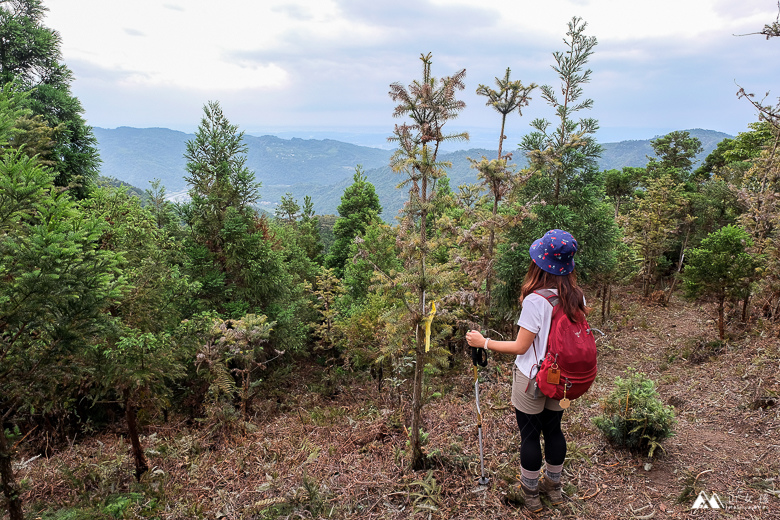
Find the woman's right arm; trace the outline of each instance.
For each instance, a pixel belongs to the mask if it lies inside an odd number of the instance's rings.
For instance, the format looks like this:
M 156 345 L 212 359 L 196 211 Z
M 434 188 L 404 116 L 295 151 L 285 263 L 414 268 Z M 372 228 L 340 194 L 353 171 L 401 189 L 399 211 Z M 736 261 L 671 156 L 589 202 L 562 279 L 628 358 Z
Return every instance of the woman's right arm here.
M 476 348 L 484 348 L 498 352 L 520 355 L 524 354 L 531 346 L 536 336 L 536 334 L 520 326 L 516 339 L 513 341 L 503 341 L 486 338 L 478 331 L 474 330 L 466 332 L 466 339 L 469 346 Z

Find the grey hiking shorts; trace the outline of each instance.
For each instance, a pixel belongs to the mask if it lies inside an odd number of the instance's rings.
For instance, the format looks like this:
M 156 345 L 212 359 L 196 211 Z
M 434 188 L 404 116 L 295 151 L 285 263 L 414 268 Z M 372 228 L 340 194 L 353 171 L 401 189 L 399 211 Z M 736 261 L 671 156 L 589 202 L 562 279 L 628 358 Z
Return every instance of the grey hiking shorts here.
M 516 409 L 526 414 L 533 415 L 540 413 L 545 408 L 555 411 L 560 411 L 564 409 L 559 404 L 559 400 L 549 398 L 540 392 L 535 386 L 533 381 L 529 382 L 529 378 L 519 370 L 517 366 L 513 363 L 513 378 L 511 398 L 511 402 Z

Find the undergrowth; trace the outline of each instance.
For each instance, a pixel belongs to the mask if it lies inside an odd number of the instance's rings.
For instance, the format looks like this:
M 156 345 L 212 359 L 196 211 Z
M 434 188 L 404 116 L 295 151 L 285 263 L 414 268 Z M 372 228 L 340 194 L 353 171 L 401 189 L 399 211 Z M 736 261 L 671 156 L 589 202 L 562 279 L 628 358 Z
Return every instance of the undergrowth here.
M 674 434 L 675 416 L 673 408 L 664 404 L 659 398 L 654 382 L 644 374 L 629 369 L 625 378 L 618 376 L 615 380 L 615 389 L 601 401 L 603 413 L 593 419 L 594 424 L 614 446 L 638 450 L 648 450 L 648 456 L 652 458 L 657 448 L 663 449 L 661 442 Z

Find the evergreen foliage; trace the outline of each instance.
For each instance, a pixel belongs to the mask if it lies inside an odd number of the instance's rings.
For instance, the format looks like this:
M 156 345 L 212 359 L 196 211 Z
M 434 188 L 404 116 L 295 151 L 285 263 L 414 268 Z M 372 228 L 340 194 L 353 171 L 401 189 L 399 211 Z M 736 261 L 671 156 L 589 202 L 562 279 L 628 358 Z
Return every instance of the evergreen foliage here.
M 301 219 L 298 228 L 301 235 L 301 246 L 305 252 L 306 256 L 315 264 L 320 265 L 324 262 L 323 253 L 325 247 L 323 243 L 320 231 L 320 218 L 315 215 L 313 204 L 311 199 L 308 195 L 304 197 L 304 202 Z
M 287 266 L 285 260 L 309 261 L 308 257 L 297 249 L 297 240 L 290 241 L 291 248 L 283 248 L 285 231 L 259 215 L 254 205 L 260 197 L 260 183 L 255 181 L 254 173 L 246 167 L 246 147 L 243 141 L 243 133 L 225 117 L 218 102 L 209 102 L 204 107 L 204 115 L 194 139 L 187 143 L 187 181 L 190 185 L 191 202 L 179 206 L 178 211 L 188 230 L 185 246 L 184 271 L 201 286 L 186 312 L 191 313 L 214 311 L 227 318 L 239 319 L 246 314 L 263 314 L 276 323 L 272 336 L 273 345 L 282 350 L 298 351 L 306 344 L 307 305 L 303 289 L 303 281 L 311 269 L 294 270 L 296 266 Z
M 498 155 L 498 159 L 503 159 L 503 143 L 506 138 L 505 133 L 506 118 L 510 114 L 516 111 L 518 115 L 522 115 L 522 108 L 530 103 L 530 94 L 537 86 L 534 82 L 525 87 L 520 80 L 510 81 L 511 69 L 507 67 L 504 78 L 495 77 L 495 83 L 498 89 L 496 90 L 484 85 L 479 85 L 476 92 L 480 95 L 487 97 L 486 105 L 491 107 L 501 115 L 502 119 L 499 137 Z
M 645 374 L 630 370 L 622 377 L 616 377 L 614 390 L 605 398 L 601 400 L 602 414 L 592 421 L 606 438 L 615 446 L 641 451 L 648 450 L 648 456 L 653 457 L 655 450 L 660 447 L 662 442 L 674 434 L 675 416 L 673 407 L 664 405 L 660 399 L 654 383 Z
M 596 161 L 602 151 L 594 137 L 599 124 L 592 118 L 574 119 L 579 111 L 590 109 L 593 105 L 592 99 L 583 99 L 583 85 L 589 82 L 592 70 L 585 68 L 597 44 L 596 37 L 585 35 L 586 23 L 575 17 L 569 23 L 564 52 L 553 52 L 555 70 L 561 82 L 560 99 L 551 85 L 541 86 L 542 97 L 555 112 L 558 121 L 553 127 L 547 119 L 537 118 L 531 124 L 533 131 L 522 139 L 520 147 L 528 157 L 531 176 L 513 194 L 514 205 L 522 220 L 507 231 L 506 243 L 501 249 L 498 260 L 498 272 L 501 283 L 496 292 L 505 315 L 516 315 L 518 311 L 517 297 L 529 260 L 527 246 L 550 229 L 566 229 L 576 238 L 580 246 L 577 256 L 577 271 L 584 279 L 607 275 L 617 268 L 616 248 L 621 235 L 614 221 L 614 209 L 605 201 L 604 176 L 598 170 Z M 528 218 L 521 214 L 529 211 Z
M 105 222 L 85 217 L 69 193 L 55 189 L 54 174 L 17 150 L 0 156 L 0 280 L 0 360 L 0 424 L 15 419 L 21 414 L 40 418 L 43 414 L 66 415 L 76 404 L 74 393 L 87 373 L 84 361 L 86 348 L 108 325 L 105 311 L 119 299 L 126 285 L 120 269 L 121 258 L 115 252 L 100 248 L 100 241 L 108 226 Z M 11 452 L 4 433 L 4 427 L 0 427 L 0 472 L 11 519 L 21 520 L 22 512 L 10 463 Z
M 95 136 L 82 117 L 83 109 L 79 100 L 71 94 L 70 85 L 74 74 L 61 62 L 60 35 L 42 24 L 46 9 L 41 0 L 5 0 L 0 3 L 0 39 L 3 48 L 0 54 L 0 86 L 6 88 L 11 85 L 29 93 L 24 105 L 31 110 L 32 116 L 19 126 L 20 134 L 17 138 L 18 145 L 34 142 L 29 151 L 30 155 L 41 152 L 56 172 L 55 185 L 70 188 L 78 198 L 85 198 L 97 176 L 100 162 Z
M 219 254 L 224 251 L 225 241 L 222 232 L 231 211 L 238 217 L 251 217 L 253 213 L 252 207 L 259 199 L 260 183 L 255 181 L 254 173 L 246 167 L 246 146 L 243 142 L 243 132 L 238 132 L 238 127 L 230 123 L 224 115 L 218 102 L 209 102 L 203 107 L 204 114 L 194 139 L 187 142 L 185 157 L 187 161 L 187 175 L 185 179 L 190 186 L 189 194 L 192 200 L 188 213 L 187 223 L 193 231 L 194 239 L 199 243 L 205 244 L 212 253 Z
M 690 175 L 694 162 L 695 157 L 703 151 L 701 143 L 696 137 L 691 137 L 689 133 L 684 131 L 674 131 L 662 137 L 652 140 L 651 143 L 657 158 L 649 158 L 649 162 L 646 168 L 648 176 L 656 178 L 662 174 L 670 175 L 675 183 L 684 183 L 693 180 Z
M 450 283 L 450 265 L 432 262 L 431 254 L 436 248 L 436 242 L 431 240 L 429 216 L 434 209 L 432 203 L 436 195 L 437 181 L 446 175 L 445 168 L 450 165 L 438 160 L 439 145 L 446 141 L 468 139 L 466 133 L 444 134 L 444 125 L 456 117 L 466 104 L 455 96 L 464 86 L 465 68 L 451 76 L 438 79 L 431 74 L 432 55 L 420 55 L 423 66 L 422 78 L 411 83 L 408 88 L 399 83 L 391 83 L 389 95 L 397 104 L 393 116 L 408 117 L 409 121 L 395 127 L 391 141 L 399 145 L 391 160 L 392 169 L 405 175 L 399 187 L 408 187 L 409 198 L 404 208 L 397 241 L 403 263 L 403 270 L 388 277 L 388 282 L 403 304 L 403 314 L 399 316 L 395 347 L 400 351 L 410 350 L 407 342 L 412 343 L 415 355 L 411 426 L 410 431 L 410 468 L 419 469 L 425 465 L 421 442 L 422 434 L 423 380 L 430 356 L 425 348 L 425 331 L 424 320 L 432 310 L 430 302 L 452 291 Z
M 593 108 L 593 99 L 582 99 L 584 84 L 589 83 L 592 71 L 585 67 L 597 44 L 597 37 L 584 35 L 587 24 L 575 16 L 568 24 L 568 31 L 564 40 L 566 52 L 554 51 L 553 56 L 556 63 L 552 67 L 561 81 L 561 99 L 556 94 L 556 89 L 549 85 L 541 86 L 542 98 L 554 109 L 558 122 L 551 130 L 551 122 L 542 118 L 535 119 L 531 124 L 534 131 L 524 137 L 519 147 L 528 154 L 532 169 L 543 173 L 550 191 L 544 195 L 547 202 L 554 205 L 566 203 L 566 196 L 579 188 L 578 180 L 588 182 L 587 178 L 596 168 L 596 159 L 600 156 L 601 148 L 595 140 L 594 135 L 598 128 L 597 120 L 590 118 L 575 119 L 576 112 Z
M 358 164 L 353 179 L 354 183 L 345 190 L 338 208 L 339 217 L 336 221 L 333 228 L 334 241 L 325 260 L 325 265 L 334 269 L 335 274 L 339 277 L 343 277 L 346 264 L 349 258 L 350 248 L 355 238 L 360 237 L 364 234 L 367 227 L 377 220 L 382 210 L 373 185 L 367 181 L 362 167 Z
M 701 165 L 693 175 L 698 178 L 705 178 L 712 176 L 731 182 L 738 186 L 741 185 L 743 177 L 752 164 L 753 160 L 760 155 L 762 151 L 773 142 L 774 138 L 771 124 L 765 120 L 748 124 L 750 131 L 740 132 L 734 139 L 728 138 L 724 139 L 717 144 L 716 148 L 709 153 Z
M 352 259 L 345 267 L 344 282 L 346 293 L 338 302 L 339 306 L 343 313 L 350 314 L 365 303 L 371 294 L 381 291 L 382 285 L 376 277 L 391 278 L 403 268 L 396 240 L 397 236 L 396 230 L 387 225 L 380 222 L 375 222 L 367 228 L 363 237 L 359 238 L 351 245 L 350 252 Z
M 300 216 L 301 207 L 289 192 L 282 197 L 280 202 L 275 209 L 276 218 L 283 223 L 288 224 L 294 224 Z
M 260 380 L 253 374 L 259 369 L 265 369 L 271 357 L 263 347 L 266 344 L 275 323 L 267 321 L 267 316 L 248 314 L 238 320 L 215 320 L 210 331 L 209 341 L 201 347 L 197 360 L 198 366 L 207 365 L 211 376 L 210 395 L 216 404 L 223 396 L 230 401 L 236 391 L 240 398 L 242 415 L 245 421 L 249 419 L 251 401 L 256 393 L 255 389 Z M 234 385 L 232 374 L 237 374 L 240 384 Z M 277 350 L 272 357 L 275 358 L 285 353 Z
M 108 227 L 107 223 L 87 218 L 68 195 L 53 188 L 53 174 L 17 152 L 3 156 L 0 162 L 0 198 L 3 210 L 0 216 L 0 274 L 4 281 L 0 295 L 0 330 L 3 368 L 0 373 L 5 411 L 26 403 L 41 409 L 60 405 L 47 391 L 46 381 L 60 377 L 57 371 L 67 367 L 58 364 L 66 361 L 68 355 L 85 346 L 92 334 L 98 333 L 105 325 L 103 311 L 120 297 L 127 283 L 120 270 L 122 258 L 115 253 L 100 247 L 102 237 Z M 35 379 L 34 392 L 28 385 L 31 377 Z
M 337 300 L 345 291 L 340 279 L 335 276 L 333 269 L 323 267 L 317 276 L 314 285 L 308 284 L 307 288 L 314 298 L 314 306 L 319 316 L 319 320 L 313 324 L 313 333 L 318 342 L 318 348 L 325 351 L 333 349 L 337 342 L 335 326 L 339 312 L 336 304 Z
M 628 167 L 623 167 L 621 170 L 611 169 L 604 172 L 605 192 L 606 196 L 610 199 L 615 209 L 615 219 L 621 214 L 621 208 L 626 212 L 625 204 L 630 204 L 633 200 L 641 178 L 645 172 L 644 168 Z
M 758 275 L 759 259 L 748 252 L 754 242 L 745 230 L 736 226 L 728 225 L 710 234 L 701 243 L 700 247 L 692 249 L 688 255 L 688 262 L 683 275 L 687 292 L 690 297 L 711 296 L 717 301 L 718 317 L 718 331 L 720 340 L 725 339 L 724 311 L 726 299 L 737 300 L 749 297 L 752 285 Z
M 29 109 L 25 109 L 23 105 L 25 100 L 30 95 L 15 88 L 13 84 L 0 85 L 0 149 L 6 150 L 14 139 L 21 131 L 16 127 L 20 119 L 29 117 L 30 113 Z
M 751 160 L 751 165 L 745 174 L 738 194 L 740 203 L 745 209 L 738 219 L 739 223 L 750 235 L 754 243 L 751 252 L 758 255 L 765 255 L 766 265 L 757 287 L 758 305 L 763 315 L 776 321 L 780 315 L 780 249 L 777 245 L 780 231 L 780 160 L 780 126 L 770 126 L 771 137 Z
M 170 225 L 173 218 L 171 205 L 161 207 L 153 205 L 142 206 L 140 199 L 130 195 L 123 189 L 96 188 L 91 195 L 80 203 L 86 216 L 90 219 L 108 224 L 100 240 L 100 248 L 118 253 L 120 260 L 120 268 L 128 285 L 122 299 L 112 310 L 112 315 L 121 319 L 124 325 L 145 332 L 157 333 L 174 328 L 188 316 L 183 313 L 188 303 L 199 288 L 183 271 L 184 253 L 182 248 L 184 235 L 181 229 Z
M 625 231 L 627 241 L 634 249 L 641 262 L 639 273 L 642 281 L 643 294 L 647 297 L 656 285 L 657 269 L 659 262 L 663 262 L 663 255 L 671 246 L 675 235 L 681 224 L 679 216 L 684 204 L 683 186 L 677 183 L 667 174 L 655 179 L 651 179 L 647 182 L 646 191 L 633 209 L 621 221 Z

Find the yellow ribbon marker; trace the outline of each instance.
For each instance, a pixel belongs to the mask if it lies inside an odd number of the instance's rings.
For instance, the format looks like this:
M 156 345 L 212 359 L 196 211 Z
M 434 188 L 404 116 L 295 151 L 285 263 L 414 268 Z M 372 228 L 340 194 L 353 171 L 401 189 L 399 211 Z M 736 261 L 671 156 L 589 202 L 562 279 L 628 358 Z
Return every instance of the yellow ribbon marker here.
M 425 322 L 425 350 L 426 354 L 429 350 L 430 344 L 431 324 L 436 311 L 435 301 L 433 301 L 431 310 L 427 317 L 422 320 Z

